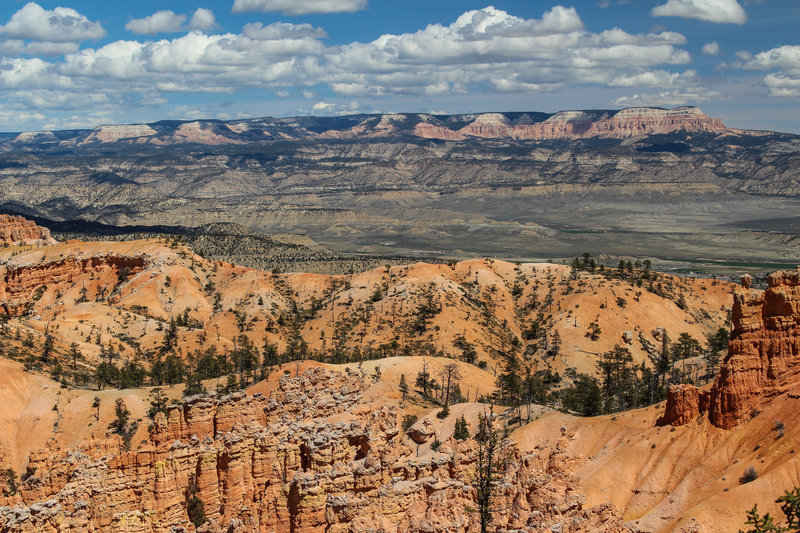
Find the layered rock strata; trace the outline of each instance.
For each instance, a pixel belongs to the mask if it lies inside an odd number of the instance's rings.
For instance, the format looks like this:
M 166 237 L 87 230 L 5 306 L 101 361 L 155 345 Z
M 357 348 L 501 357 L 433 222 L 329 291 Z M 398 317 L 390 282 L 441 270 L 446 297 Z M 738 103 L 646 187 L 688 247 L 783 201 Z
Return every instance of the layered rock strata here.
M 421 457 L 400 432 L 396 407 L 376 404 L 365 399 L 366 385 L 360 377 L 315 368 L 296 378 L 284 377 L 271 397 L 238 393 L 223 398 L 195 397 L 156 416 L 149 438 L 133 451 L 124 451 L 118 437 L 84 443 L 70 451 L 43 450 L 30 456 L 30 475 L 17 496 L 0 504 L 0 532 L 78 531 L 157 532 L 195 530 L 187 513 L 189 479 L 193 477 L 208 521 L 196 530 L 210 532 L 280 531 L 295 532 L 479 532 L 475 486 L 477 442 L 449 440 Z M 609 504 L 585 510 L 576 479 L 571 475 L 572 463 L 563 452 L 568 436 L 554 449 L 524 454 L 510 444 L 503 444 L 499 453 L 503 460 L 492 506 L 496 531 L 624 531 L 619 515 Z
M 728 430 L 756 412 L 778 395 L 796 390 L 800 379 L 800 274 L 800 269 L 792 272 L 778 271 L 767 277 L 768 288 L 763 291 L 750 288 L 750 279 L 745 277 L 742 288 L 736 290 L 732 312 L 733 327 L 727 355 L 711 389 L 699 390 L 689 384 L 670 388 L 665 414 L 660 420 L 661 424 L 682 425 L 707 411 L 712 424 Z
M 65 290 L 79 279 L 83 279 L 87 273 L 98 280 L 105 278 L 121 281 L 129 275 L 134 275 L 144 270 L 148 264 L 144 256 L 118 256 L 104 255 L 100 256 L 82 258 L 70 256 L 60 260 L 43 262 L 34 264 L 18 265 L 10 263 L 0 265 L 0 310 L 10 316 L 21 316 L 28 312 L 34 303 L 40 299 L 47 288 L 61 288 Z
M 0 246 L 31 245 L 41 245 L 54 244 L 56 241 L 52 238 L 48 229 L 37 225 L 32 221 L 20 216 L 0 214 Z

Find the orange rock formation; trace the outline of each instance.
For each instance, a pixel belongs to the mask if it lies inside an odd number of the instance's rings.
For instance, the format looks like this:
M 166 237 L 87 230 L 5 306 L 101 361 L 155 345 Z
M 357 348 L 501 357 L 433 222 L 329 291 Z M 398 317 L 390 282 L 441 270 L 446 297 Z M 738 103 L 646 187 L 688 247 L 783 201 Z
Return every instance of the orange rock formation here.
M 728 430 L 758 411 L 774 397 L 797 388 L 800 377 L 800 270 L 792 272 L 778 271 L 767 277 L 768 287 L 765 291 L 750 289 L 750 279 L 746 276 L 741 287 L 736 293 L 732 310 L 733 330 L 728 352 L 720 371 L 711 388 L 707 390 L 700 390 L 685 384 L 671 388 L 664 416 L 660 420 L 661 424 L 682 425 L 706 412 L 714 425 Z
M 29 245 L 37 245 L 54 244 L 56 241 L 52 238 L 48 229 L 37 225 L 35 223 L 20 216 L 8 215 L 2 214 L 0 217 L 0 246 Z
M 476 460 L 476 441 L 445 441 L 438 451 L 419 456 L 400 432 L 396 405 L 379 405 L 363 399 L 367 384 L 357 375 L 313 369 L 296 378 L 284 377 L 271 397 L 238 393 L 219 399 L 198 396 L 157 416 L 148 440 L 135 451 L 123 451 L 119 437 L 86 441 L 75 449 L 65 451 L 49 450 L 33 453 L 29 463 L 35 472 L 23 483 L 21 493 L 0 503 L 0 531 L 98 531 L 139 532 L 194 531 L 187 512 L 186 488 L 193 474 L 208 522 L 196 531 L 390 532 L 423 531 L 471 532 L 480 529 L 476 515 L 468 510 L 477 507 L 473 483 Z M 566 436 L 553 450 L 524 453 L 508 442 L 501 449 L 506 460 L 496 489 L 494 523 L 502 530 L 529 531 L 624 531 L 619 514 L 609 504 L 585 509 L 571 462 L 563 452 Z

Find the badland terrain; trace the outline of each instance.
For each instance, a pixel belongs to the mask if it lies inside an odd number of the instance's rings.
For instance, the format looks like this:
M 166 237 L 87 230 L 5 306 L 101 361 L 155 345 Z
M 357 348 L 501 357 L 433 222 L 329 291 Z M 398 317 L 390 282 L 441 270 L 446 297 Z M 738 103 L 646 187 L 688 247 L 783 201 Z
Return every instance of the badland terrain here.
M 800 483 L 797 457 L 800 350 L 800 281 L 796 231 L 800 136 L 733 129 L 693 107 L 545 113 L 405 114 L 152 123 L 74 131 L 14 133 L 0 136 L 0 201 L 0 262 L 0 532 L 222 532 L 733 531 L 750 528 L 766 512 L 782 516 L 776 499 Z M 680 265 L 720 272 L 773 270 L 771 275 L 682 277 L 668 271 Z
M 647 262 L 606 266 L 587 253 L 569 265 L 477 259 L 437 264 L 390 265 L 342 275 L 264 271 L 204 258 L 177 238 L 53 242 L 50 232 L 20 217 L 0 217 L 3 234 L 14 236 L 0 252 L 2 316 L 0 461 L 4 475 L 0 509 L 0 531 L 384 531 L 480 531 L 482 521 L 497 531 L 731 531 L 745 526 L 746 513 L 757 502 L 760 512 L 780 513 L 774 500 L 797 483 L 800 274 L 796 271 L 771 274 L 763 291 L 746 275 L 739 286 L 711 278 L 684 278 L 654 271 Z
M 725 262 L 725 268 L 748 266 L 765 269 L 791 266 L 798 251 L 797 224 L 800 136 L 771 132 L 734 129 L 692 107 L 534 113 L 481 113 L 461 115 L 398 114 L 249 119 L 232 121 L 165 121 L 149 124 L 100 126 L 92 130 L 11 133 L 0 136 L 0 206 L 8 212 L 59 221 L 79 219 L 113 225 L 153 225 L 197 227 L 215 223 L 235 223 L 257 233 L 301 234 L 335 252 L 456 258 L 493 256 L 514 259 L 563 258 L 588 250 L 592 255 L 638 256 L 711 265 Z

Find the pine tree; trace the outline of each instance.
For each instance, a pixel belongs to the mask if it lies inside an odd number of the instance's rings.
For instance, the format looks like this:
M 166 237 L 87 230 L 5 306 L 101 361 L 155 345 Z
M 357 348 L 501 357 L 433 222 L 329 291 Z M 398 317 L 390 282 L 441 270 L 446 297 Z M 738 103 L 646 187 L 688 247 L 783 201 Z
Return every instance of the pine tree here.
M 463 413 L 460 418 L 456 420 L 453 437 L 457 440 L 466 440 L 469 436 L 469 430 Z
M 96 420 L 100 421 L 99 420 L 99 413 L 101 402 L 100 398 L 95 396 L 93 402 L 92 406 L 96 411 Z
M 5 486 L 3 489 L 3 495 L 7 497 L 13 496 L 17 493 L 18 489 L 16 481 L 17 477 L 15 472 L 12 468 L 8 468 L 3 472 L 5 479 Z
M 423 366 L 421 371 L 417 375 L 415 383 L 417 387 L 421 388 L 424 396 L 428 396 L 428 391 L 430 387 L 431 383 L 431 377 L 428 371 L 428 365 L 427 361 L 423 360 Z
M 496 486 L 500 479 L 499 473 L 503 466 L 500 455 L 501 449 L 501 439 L 493 425 L 493 411 L 489 413 L 481 415 L 479 419 L 479 429 L 476 438 L 478 445 L 477 463 L 473 481 L 476 491 L 481 533 L 488 533 L 492 520 L 492 504 Z
M 193 396 L 199 394 L 204 394 L 206 390 L 201 381 L 199 374 L 195 372 L 193 372 L 188 375 L 185 388 L 183 392 L 183 396 L 186 397 Z
M 401 374 L 400 379 L 399 388 L 402 394 L 402 400 L 405 401 L 406 397 L 407 394 L 409 389 L 404 374 Z
M 204 505 L 198 494 L 198 488 L 195 474 L 190 474 L 186 492 L 186 507 L 189 520 L 197 527 L 203 524 L 207 521 L 204 510 Z
M 109 424 L 109 428 L 116 434 L 123 435 L 126 431 L 131 413 L 127 408 L 126 404 L 122 398 L 118 398 L 115 402 L 115 419 Z

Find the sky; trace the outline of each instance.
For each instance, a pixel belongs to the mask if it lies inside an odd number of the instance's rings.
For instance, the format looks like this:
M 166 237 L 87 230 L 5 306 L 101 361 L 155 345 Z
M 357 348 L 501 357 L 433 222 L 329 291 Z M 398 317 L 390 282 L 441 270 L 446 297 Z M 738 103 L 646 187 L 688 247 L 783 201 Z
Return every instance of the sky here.
M 0 0 L 0 131 L 89 128 L 102 124 L 141 123 L 167 119 L 234 119 L 267 116 L 324 115 L 390 112 L 462 113 L 493 111 L 555 111 L 567 109 L 618 109 L 623 107 L 697 105 L 729 126 L 800 133 L 800 0 L 520 0 L 183 0 L 40 0 L 34 1 Z

